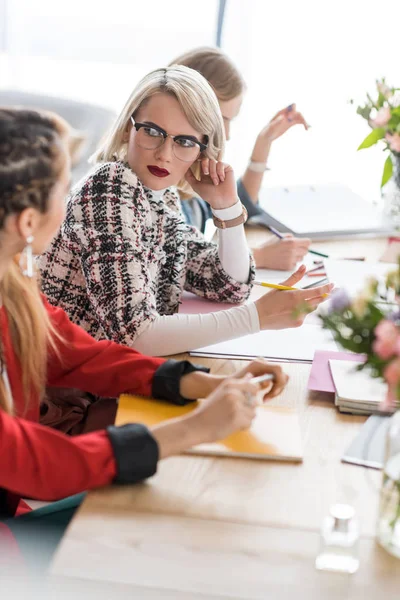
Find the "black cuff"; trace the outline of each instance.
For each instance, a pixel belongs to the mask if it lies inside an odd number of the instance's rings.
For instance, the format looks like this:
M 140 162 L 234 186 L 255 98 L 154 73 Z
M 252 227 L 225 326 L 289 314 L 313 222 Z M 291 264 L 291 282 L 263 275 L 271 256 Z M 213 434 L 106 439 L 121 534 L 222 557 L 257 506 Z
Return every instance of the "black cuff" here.
M 121 426 L 109 426 L 107 430 L 113 449 L 117 465 L 117 474 L 113 482 L 120 484 L 132 484 L 143 480 L 155 474 L 157 469 L 157 465 L 159 458 L 159 449 L 156 441 L 147 428 L 147 427 L 141 424 L 128 424 Z
M 184 405 L 191 401 L 180 395 L 180 380 L 185 375 L 195 371 L 200 371 L 209 373 L 210 369 L 201 366 L 195 365 L 187 361 L 178 361 L 171 359 L 161 365 L 156 371 L 153 378 L 152 391 L 152 395 L 154 398 L 167 400 L 175 404 Z

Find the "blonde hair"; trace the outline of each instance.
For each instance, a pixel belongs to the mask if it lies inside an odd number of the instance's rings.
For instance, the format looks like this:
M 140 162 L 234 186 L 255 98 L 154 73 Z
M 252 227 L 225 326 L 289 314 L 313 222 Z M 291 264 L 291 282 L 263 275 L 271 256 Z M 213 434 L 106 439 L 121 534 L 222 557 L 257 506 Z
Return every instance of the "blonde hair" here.
M 183 66 L 174 65 L 169 67 L 157 69 L 146 75 L 138 84 L 133 91 L 113 126 L 92 158 L 92 162 L 107 162 L 119 160 L 125 161 L 127 156 L 127 144 L 124 140 L 124 134 L 131 125 L 130 116 L 134 118 L 141 107 L 153 96 L 160 93 L 168 94 L 176 98 L 191 126 L 208 138 L 207 148 L 202 155 L 218 160 L 223 155 L 225 140 L 225 136 L 223 122 L 218 102 L 214 92 L 204 77 L 194 70 Z M 199 178 L 200 170 L 198 162 L 191 166 L 193 174 Z M 177 184 L 180 191 L 189 188 L 184 180 Z
M 8 215 L 21 213 L 26 208 L 33 207 L 43 213 L 47 211 L 49 198 L 54 185 L 57 181 L 65 165 L 67 149 L 66 142 L 68 127 L 64 121 L 52 114 L 33 111 L 13 109 L 0 109 L 0 232 Z M 22 273 L 17 260 L 10 265 L 0 284 L 0 291 L 5 312 L 7 316 L 9 331 L 12 347 L 21 368 L 23 390 L 26 408 L 33 394 L 40 398 L 44 390 L 49 349 L 55 349 L 54 339 L 61 337 L 53 328 L 42 301 L 36 279 L 25 277 Z M 0 376 L 0 408 L 11 414 L 13 411 L 4 384 L 3 378 Z M 3 337 L 5 332 L 1 331 L 1 361 L 5 361 Z
M 199 47 L 185 53 L 173 60 L 170 64 L 184 65 L 199 72 L 209 83 L 214 90 L 219 100 L 224 101 L 228 101 L 240 95 L 245 91 L 246 87 L 244 80 L 237 68 L 227 55 L 223 53 L 220 49 L 212 47 Z

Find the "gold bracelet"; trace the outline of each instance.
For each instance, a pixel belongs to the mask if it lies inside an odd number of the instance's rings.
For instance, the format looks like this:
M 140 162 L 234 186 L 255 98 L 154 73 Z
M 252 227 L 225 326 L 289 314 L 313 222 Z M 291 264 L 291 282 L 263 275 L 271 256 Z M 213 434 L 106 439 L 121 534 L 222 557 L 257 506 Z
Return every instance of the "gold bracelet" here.
M 246 222 L 248 217 L 248 214 L 245 206 L 242 203 L 242 214 L 235 218 L 227 220 L 223 220 L 213 215 L 213 221 L 215 226 L 220 229 L 223 229 L 235 227 Z

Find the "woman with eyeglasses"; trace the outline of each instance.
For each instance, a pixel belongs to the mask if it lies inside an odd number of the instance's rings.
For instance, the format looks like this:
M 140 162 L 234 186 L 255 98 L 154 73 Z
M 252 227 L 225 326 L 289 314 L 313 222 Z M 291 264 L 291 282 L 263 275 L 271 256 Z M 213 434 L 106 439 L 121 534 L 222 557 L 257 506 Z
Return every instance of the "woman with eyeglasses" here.
M 172 354 L 271 328 L 275 329 L 298 326 L 303 320 L 293 316 L 295 307 L 307 300 L 315 308 L 332 288 L 324 286 L 307 291 L 271 292 L 255 302 L 211 314 L 184 315 L 177 313 L 184 289 L 210 300 L 239 304 L 248 299 L 254 276 L 253 260 L 246 243 L 243 225 L 246 219 L 246 212 L 238 197 L 232 168 L 219 160 L 224 150 L 224 127 L 217 98 L 206 80 L 197 72 L 182 65 L 155 70 L 142 79 L 132 93 L 111 131 L 96 155 L 97 163 L 88 175 L 70 194 L 65 222 L 50 248 L 40 259 L 44 291 L 52 303 L 63 308 L 74 322 L 86 329 L 96 339 L 107 338 L 155 355 Z M 186 181 L 210 206 L 219 232 L 218 245 L 208 243 L 200 232 L 186 223 L 180 211 L 176 186 Z M 285 282 L 293 286 L 305 273 L 301 268 Z

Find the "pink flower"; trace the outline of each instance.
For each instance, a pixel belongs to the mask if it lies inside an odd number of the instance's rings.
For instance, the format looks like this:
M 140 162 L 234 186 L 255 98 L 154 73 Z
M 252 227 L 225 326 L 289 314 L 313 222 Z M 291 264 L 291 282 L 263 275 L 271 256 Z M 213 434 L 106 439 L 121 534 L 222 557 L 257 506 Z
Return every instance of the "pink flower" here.
M 378 110 L 375 119 L 371 120 L 371 123 L 372 127 L 382 127 L 386 125 L 389 121 L 391 117 L 391 113 L 390 108 L 386 106 Z
M 375 340 L 373 343 L 373 350 L 378 356 L 384 360 L 386 360 L 396 355 L 398 347 L 399 332 L 396 326 L 393 322 L 386 320 L 382 320 L 375 329 Z
M 391 150 L 395 152 L 399 152 L 400 154 L 400 136 L 398 133 L 394 134 L 387 133 L 385 137 L 389 144 Z

